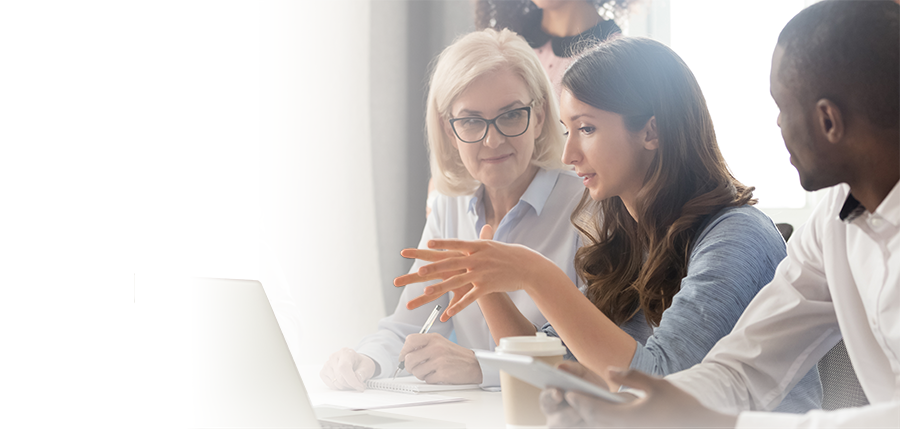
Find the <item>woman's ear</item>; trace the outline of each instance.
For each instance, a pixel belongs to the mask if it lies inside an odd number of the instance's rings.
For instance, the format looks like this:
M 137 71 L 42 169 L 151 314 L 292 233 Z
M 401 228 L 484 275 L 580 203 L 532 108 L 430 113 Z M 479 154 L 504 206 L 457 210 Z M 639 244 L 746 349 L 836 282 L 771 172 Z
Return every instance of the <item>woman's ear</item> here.
M 641 134 L 644 138 L 643 145 L 646 150 L 657 150 L 659 146 L 658 141 L 658 133 L 655 116 L 652 116 L 647 122 L 644 128 L 641 132 Z

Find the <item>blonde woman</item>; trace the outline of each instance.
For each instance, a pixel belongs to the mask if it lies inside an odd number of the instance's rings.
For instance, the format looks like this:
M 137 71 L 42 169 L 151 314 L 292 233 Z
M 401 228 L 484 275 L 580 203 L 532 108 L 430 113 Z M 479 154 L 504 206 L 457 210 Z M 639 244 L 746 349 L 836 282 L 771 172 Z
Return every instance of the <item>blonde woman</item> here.
M 578 204 L 583 187 L 574 172 L 563 170 L 561 159 L 564 143 L 557 106 L 548 78 L 530 45 L 513 32 L 489 29 L 465 35 L 441 53 L 432 76 L 427 104 L 426 122 L 431 168 L 438 194 L 421 239 L 421 248 L 431 239 L 477 239 L 483 226 L 490 225 L 497 241 L 527 246 L 550 259 L 575 283 L 574 255 L 579 245 L 578 235 L 568 218 Z M 492 349 L 496 346 L 481 311 L 474 306 L 459 313 L 450 321 L 435 323 L 429 334 L 417 334 L 434 306 L 407 309 L 406 302 L 423 293 L 428 282 L 405 288 L 394 313 L 381 321 L 376 332 L 364 338 L 355 349 L 345 348 L 333 354 L 319 375 L 331 388 L 364 390 L 366 379 L 391 376 L 401 361 L 405 362 L 405 372 L 431 383 L 462 384 L 470 383 L 497 384 L 498 374 L 483 372 L 471 349 Z M 532 325 L 543 326 L 547 321 L 527 294 L 520 290 L 507 295 L 521 313 Z M 448 295 L 435 301 L 446 308 L 450 305 Z M 410 272 L 415 273 L 423 263 L 416 261 Z M 447 339 L 455 331 L 457 344 Z

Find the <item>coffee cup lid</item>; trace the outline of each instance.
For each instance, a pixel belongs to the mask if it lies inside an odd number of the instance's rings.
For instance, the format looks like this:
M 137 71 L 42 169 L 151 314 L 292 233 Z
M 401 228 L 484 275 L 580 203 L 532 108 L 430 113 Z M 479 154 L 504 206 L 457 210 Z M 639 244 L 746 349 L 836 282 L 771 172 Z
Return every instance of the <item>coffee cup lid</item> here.
M 565 355 L 566 350 L 559 338 L 547 336 L 547 333 L 539 332 L 532 336 L 521 336 L 500 338 L 500 343 L 495 351 L 499 353 L 504 353 L 534 356 L 548 356 Z

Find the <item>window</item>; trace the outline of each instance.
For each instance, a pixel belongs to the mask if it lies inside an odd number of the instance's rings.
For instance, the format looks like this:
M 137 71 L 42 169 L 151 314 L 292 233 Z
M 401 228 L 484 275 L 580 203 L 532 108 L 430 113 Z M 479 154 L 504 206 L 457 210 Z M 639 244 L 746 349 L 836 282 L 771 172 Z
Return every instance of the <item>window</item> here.
M 735 176 L 744 183 L 755 187 L 760 207 L 778 222 L 790 222 L 796 226 L 804 222 L 811 209 L 813 198 L 801 188 L 796 171 L 791 164 L 776 122 L 778 111 L 769 94 L 769 73 L 772 53 L 781 29 L 798 12 L 815 0 L 772 0 L 749 3 L 714 0 L 653 0 L 630 17 L 625 30 L 627 34 L 648 36 L 667 44 L 681 56 L 694 73 L 704 93 L 715 126 L 720 147 Z

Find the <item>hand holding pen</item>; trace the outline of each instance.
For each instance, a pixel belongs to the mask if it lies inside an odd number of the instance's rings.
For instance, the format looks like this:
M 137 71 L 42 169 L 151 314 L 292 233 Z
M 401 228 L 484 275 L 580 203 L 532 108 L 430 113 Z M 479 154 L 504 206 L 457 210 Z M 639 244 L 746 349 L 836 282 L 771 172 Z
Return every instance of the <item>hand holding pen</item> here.
M 436 306 L 429 316 L 425 323 L 419 332 L 419 334 L 424 334 L 428 332 L 431 328 L 435 321 L 442 307 L 441 305 L 436 305 Z M 393 374 L 392 378 L 396 378 L 396 377 L 401 371 L 405 369 L 405 361 L 401 360 L 400 364 Z

